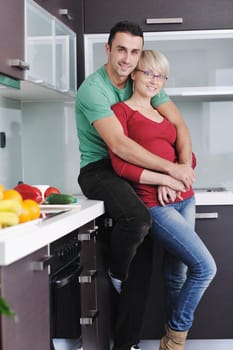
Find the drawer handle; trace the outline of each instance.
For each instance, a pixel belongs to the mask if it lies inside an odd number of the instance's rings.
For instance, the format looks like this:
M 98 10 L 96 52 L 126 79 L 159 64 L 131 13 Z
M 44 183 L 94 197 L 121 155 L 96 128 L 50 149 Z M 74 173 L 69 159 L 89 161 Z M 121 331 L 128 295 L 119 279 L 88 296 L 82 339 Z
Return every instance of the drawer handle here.
M 90 229 L 82 232 L 78 234 L 78 240 L 81 241 L 89 241 L 95 237 L 97 233 L 97 229 L 95 227 L 94 229 Z
M 10 66 L 18 68 L 22 70 L 28 70 L 30 69 L 30 65 L 27 63 L 19 59 L 11 59 L 10 58 L 9 63 Z
M 52 260 L 54 259 L 54 255 L 49 255 L 51 256 L 44 256 L 41 260 L 32 262 L 31 265 L 31 269 L 34 271 L 42 271 L 51 264 Z
M 178 24 L 183 23 L 183 18 L 147 18 L 146 20 L 146 24 Z
M 73 21 L 73 17 L 69 14 L 69 10 L 67 9 L 59 9 L 59 14 L 63 16 L 66 16 L 67 19 L 71 21 L 72 19 Z
M 85 317 L 81 317 L 80 320 L 80 324 L 83 325 L 92 325 L 96 318 L 97 318 L 98 314 L 98 310 L 91 310 L 87 313 L 89 314 Z
M 216 219 L 218 218 L 218 214 L 217 212 L 213 212 L 211 213 L 196 213 L 196 219 Z
M 92 281 L 96 278 L 97 274 L 97 271 L 95 270 L 90 270 L 86 272 L 85 272 L 79 276 L 79 283 L 92 283 Z

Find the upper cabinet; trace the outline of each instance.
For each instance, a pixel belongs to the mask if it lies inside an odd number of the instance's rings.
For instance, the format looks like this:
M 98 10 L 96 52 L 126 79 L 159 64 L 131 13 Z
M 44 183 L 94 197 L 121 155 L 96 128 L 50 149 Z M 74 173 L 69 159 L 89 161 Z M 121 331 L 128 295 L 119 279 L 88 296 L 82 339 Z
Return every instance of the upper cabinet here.
M 36 2 L 60 20 L 66 25 L 76 32 L 78 31 L 80 20 L 80 6 L 79 1 L 75 0 L 36 0 Z
M 146 32 L 144 35 L 144 48 L 158 50 L 162 52 L 167 56 L 170 66 L 170 73 L 165 87 L 169 95 L 175 97 L 187 100 L 187 98 L 212 99 L 218 98 L 223 99 L 228 98 L 232 99 L 233 91 L 233 65 L 232 61 L 233 53 L 233 30 L 228 30 L 181 31 L 157 32 Z M 106 62 L 106 56 L 104 46 L 108 38 L 108 34 L 84 34 L 85 52 L 85 72 L 86 76 L 90 75 L 95 70 Z
M 25 79 L 36 82 L 63 92 L 75 92 L 76 88 L 76 34 L 55 17 L 42 8 L 33 1 L 27 0 L 26 3 L 26 15 L 25 56 L 31 68 L 26 73 Z
M 33 0 L 19 0 L 16 2 L 12 0 L 2 0 L 0 6 L 1 13 L 0 30 L 1 47 L 0 54 L 0 74 L 4 79 L 4 75 L 14 79 L 20 83 L 18 89 L 13 89 L 11 85 L 0 90 L 0 96 L 22 100 L 36 100 L 41 99 L 58 100 L 73 100 L 77 89 L 77 73 L 76 33 L 56 17 L 46 10 Z
M 144 31 L 154 31 L 187 30 L 210 29 L 225 29 L 233 27 L 233 20 L 232 16 L 233 10 L 233 0 L 198 0 L 194 1 L 182 0 L 169 0 L 165 1 L 161 0 L 144 0 L 143 2 L 131 0 L 126 0 L 122 1 L 114 0 L 109 1 L 103 0 L 85 0 L 84 4 L 85 8 L 85 33 L 108 33 L 111 27 L 118 21 L 127 20 L 136 22 L 141 26 Z M 97 7 L 98 9 L 98 16 L 96 13 Z
M 0 5 L 0 41 L 1 45 L 0 54 L 0 72 L 2 73 L 21 80 L 24 76 L 24 69 L 27 68 L 27 64 L 25 63 L 24 52 L 24 0 L 1 0 Z

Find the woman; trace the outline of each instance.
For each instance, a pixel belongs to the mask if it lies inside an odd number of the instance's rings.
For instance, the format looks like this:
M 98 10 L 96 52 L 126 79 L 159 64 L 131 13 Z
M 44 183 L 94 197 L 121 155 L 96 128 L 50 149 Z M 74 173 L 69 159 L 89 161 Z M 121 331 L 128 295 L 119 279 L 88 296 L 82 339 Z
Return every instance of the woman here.
M 124 161 L 109 151 L 114 169 L 121 176 L 131 181 L 137 193 L 149 208 L 151 212 L 153 222 L 152 227 L 152 233 L 161 243 L 165 249 L 164 270 L 166 285 L 166 298 L 167 318 L 165 327 L 166 333 L 160 341 L 160 350 L 183 350 L 188 331 L 192 325 L 195 311 L 205 291 L 216 274 L 216 266 L 214 260 L 194 229 L 195 219 L 195 200 L 192 188 L 183 193 L 177 193 L 170 187 L 167 175 L 141 168 Z M 134 85 L 133 95 L 127 101 L 116 104 L 112 108 L 122 125 L 125 134 L 152 152 L 170 161 L 178 162 L 175 145 L 176 139 L 176 127 L 152 107 L 150 102 L 152 97 L 159 93 L 167 79 L 169 67 L 166 57 L 161 53 L 150 50 L 144 50 L 137 66 L 131 75 Z M 196 159 L 193 155 L 193 167 Z

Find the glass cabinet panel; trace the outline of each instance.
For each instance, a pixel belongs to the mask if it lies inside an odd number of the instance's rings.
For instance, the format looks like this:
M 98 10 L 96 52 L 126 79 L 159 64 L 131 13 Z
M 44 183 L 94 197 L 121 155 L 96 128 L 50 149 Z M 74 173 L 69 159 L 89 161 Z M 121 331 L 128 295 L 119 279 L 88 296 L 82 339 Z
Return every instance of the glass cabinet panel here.
M 233 30 L 207 30 L 203 31 L 149 32 L 144 33 L 144 37 L 145 41 L 144 48 L 158 50 L 164 53 L 168 58 L 170 65 L 170 71 L 169 78 L 166 83 L 166 88 L 170 96 L 212 96 L 233 95 Z M 85 72 L 86 76 L 106 62 L 106 56 L 104 46 L 108 38 L 108 34 L 88 34 L 84 36 L 85 50 Z
M 30 1 L 27 1 L 26 8 L 26 43 L 25 47 L 27 60 L 30 66 L 30 68 L 27 74 L 26 79 L 37 82 L 43 82 L 55 88 L 54 69 L 54 55 L 55 49 L 53 39 L 53 17 L 50 15 L 40 7 Z
M 32 0 L 26 0 L 26 7 L 25 16 L 26 20 L 25 27 L 25 41 L 26 59 L 30 66 L 30 68 L 26 75 L 26 79 L 55 89 L 64 92 L 74 93 L 76 90 L 76 34 L 65 25 L 45 10 Z
M 169 76 L 165 86 L 165 90 L 180 110 L 191 132 L 193 150 L 197 157 L 196 178 L 195 187 L 225 187 L 233 190 L 233 148 L 232 144 L 233 114 L 233 29 L 225 30 L 179 31 L 144 33 L 144 48 L 158 50 L 164 53 L 169 60 L 170 70 Z M 86 34 L 84 38 L 85 52 L 85 76 L 89 75 L 107 61 L 104 45 L 108 39 L 108 34 Z
M 68 91 L 70 90 L 75 91 L 76 87 L 76 38 L 75 33 L 70 30 L 61 22 L 55 19 L 55 29 L 56 61 L 55 59 L 56 65 L 56 85 L 57 89 L 64 91 Z

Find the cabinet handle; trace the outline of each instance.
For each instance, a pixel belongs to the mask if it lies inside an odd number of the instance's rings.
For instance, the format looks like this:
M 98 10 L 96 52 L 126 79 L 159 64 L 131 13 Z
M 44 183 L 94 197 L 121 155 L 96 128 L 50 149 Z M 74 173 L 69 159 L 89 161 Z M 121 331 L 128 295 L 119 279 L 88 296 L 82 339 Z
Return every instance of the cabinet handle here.
M 92 281 L 96 278 L 97 274 L 97 271 L 95 270 L 90 270 L 84 273 L 79 276 L 79 282 L 82 283 L 92 283 Z
M 95 237 L 97 232 L 97 230 L 95 227 L 94 229 L 90 229 L 82 232 L 78 234 L 78 240 L 81 241 L 89 241 Z
M 78 276 L 79 276 L 82 270 L 82 266 L 79 266 L 79 268 L 69 274 L 67 274 L 61 278 L 58 278 L 51 282 L 54 282 L 57 288 L 61 288 L 68 285 L 71 282 Z
M 22 70 L 28 70 L 30 69 L 30 65 L 27 63 L 19 59 L 11 59 L 10 58 L 9 63 L 10 66 L 18 68 Z
M 54 255 L 49 255 L 51 256 L 44 256 L 41 260 L 32 262 L 31 265 L 31 269 L 34 271 L 42 271 L 51 264 L 52 260 L 54 259 Z
M 196 213 L 196 216 L 195 214 L 196 219 L 216 219 L 218 218 L 218 214 L 217 212 L 213 212 L 211 213 Z
M 146 24 L 178 24 L 183 23 L 183 18 L 179 17 L 181 18 L 147 18 L 146 20 Z
M 91 310 L 89 311 L 87 316 L 83 317 L 80 318 L 80 324 L 83 325 L 92 325 L 96 318 L 97 318 L 98 314 L 98 310 Z
M 69 14 L 69 10 L 67 9 L 59 9 L 59 14 L 63 16 L 66 16 L 67 19 L 71 21 L 72 19 L 73 21 L 73 17 Z

